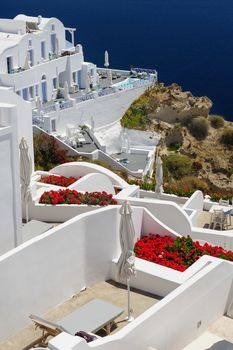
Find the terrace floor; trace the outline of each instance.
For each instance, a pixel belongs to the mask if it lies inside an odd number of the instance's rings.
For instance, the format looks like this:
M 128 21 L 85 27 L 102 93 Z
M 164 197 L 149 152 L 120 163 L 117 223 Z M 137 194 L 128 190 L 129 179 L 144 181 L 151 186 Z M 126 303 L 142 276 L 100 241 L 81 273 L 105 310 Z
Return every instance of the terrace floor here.
M 113 158 L 123 165 L 128 169 L 132 171 L 139 171 L 137 170 L 142 169 L 144 170 L 148 162 L 147 158 L 147 154 L 127 153 L 121 152 L 123 153 L 111 154 L 111 155 Z M 123 161 L 126 160 L 126 162 Z
M 233 350 L 233 319 L 223 316 L 210 326 L 207 331 L 184 348 L 182 350 Z
M 127 291 L 125 286 L 115 282 L 116 281 L 108 281 L 99 283 L 73 296 L 44 315 L 37 315 L 51 321 L 56 321 L 67 315 L 79 307 L 87 303 L 94 298 L 98 298 L 106 301 L 125 310 L 123 314 L 116 319 L 115 329 L 113 327 L 111 335 L 128 324 L 124 319 L 127 315 Z M 31 325 L 25 328 L 5 341 L 0 343 L 0 349 L 9 350 L 19 350 L 25 347 L 42 334 L 40 330 L 36 330 L 32 323 Z M 162 299 L 155 295 L 132 288 L 131 293 L 131 303 L 133 310 L 133 317 L 137 317 L 157 302 Z M 99 335 L 104 336 L 106 335 L 100 331 Z M 30 313 L 34 313 L 33 309 Z

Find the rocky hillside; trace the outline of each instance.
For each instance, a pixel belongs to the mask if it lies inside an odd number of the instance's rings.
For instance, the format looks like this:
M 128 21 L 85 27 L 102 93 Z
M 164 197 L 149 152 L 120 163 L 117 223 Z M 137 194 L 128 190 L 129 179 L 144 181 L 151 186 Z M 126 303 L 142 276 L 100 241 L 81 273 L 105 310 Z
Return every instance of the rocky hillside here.
M 209 126 L 206 138 L 199 140 L 194 137 L 187 126 L 177 125 L 161 122 L 159 127 L 161 134 L 161 140 L 159 148 L 161 156 L 166 156 L 173 153 L 176 153 L 188 156 L 196 165 L 197 169 L 195 175 L 199 178 L 206 180 L 212 189 L 221 190 L 223 189 L 228 190 L 232 190 L 233 180 L 233 146 L 227 146 L 221 143 L 220 141 L 223 131 L 230 128 L 233 133 L 233 123 L 225 121 L 223 127 L 217 129 L 213 127 Z M 211 119 L 211 115 L 210 117 L 207 119 Z
M 196 171 L 192 170 L 191 175 L 206 180 L 211 189 L 221 190 L 223 189 L 232 190 L 233 180 L 233 123 L 225 121 L 222 117 L 216 116 L 209 116 L 209 111 L 212 106 L 212 102 L 206 97 L 195 97 L 189 92 L 182 92 L 181 88 L 175 84 L 167 87 L 162 84 L 160 84 L 147 91 L 138 99 L 134 102 L 122 118 L 121 123 L 125 127 L 159 132 L 161 134 L 160 151 L 161 155 L 166 156 L 173 154 L 179 154 L 188 156 L 196 167 Z M 222 134 L 229 133 L 227 142 L 222 142 Z
M 166 122 L 183 122 L 191 117 L 200 116 L 207 116 L 212 106 L 212 101 L 207 97 L 194 97 L 190 91 L 183 92 L 181 87 L 176 84 L 173 84 L 169 86 L 165 86 L 161 83 L 160 83 L 149 89 L 140 97 L 135 101 L 133 103 L 122 118 L 121 121 L 122 126 L 129 128 L 147 129 L 155 120 L 160 120 Z

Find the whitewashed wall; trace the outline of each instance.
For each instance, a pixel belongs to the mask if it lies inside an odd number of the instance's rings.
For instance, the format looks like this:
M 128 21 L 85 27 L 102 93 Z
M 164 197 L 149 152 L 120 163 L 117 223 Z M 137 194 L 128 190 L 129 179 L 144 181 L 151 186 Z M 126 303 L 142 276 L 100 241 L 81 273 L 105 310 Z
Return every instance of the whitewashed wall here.
M 177 288 L 161 301 L 153 306 L 141 315 L 133 322 L 127 325 L 121 330 L 110 337 L 93 342 L 91 348 L 101 350 L 109 349 L 138 350 L 145 349 L 150 346 L 160 350 L 165 350 L 170 349 L 177 350 L 181 349 L 205 331 L 209 325 L 215 321 L 225 313 L 230 303 L 230 298 L 232 298 L 232 292 L 231 287 L 233 274 L 232 265 L 224 262 L 216 261 L 200 271 L 181 286 Z M 75 349 L 79 349 L 78 345 Z
M 191 232 L 191 236 L 194 240 L 198 240 L 205 241 L 215 246 L 220 246 L 227 250 L 232 250 L 233 252 L 233 230 L 223 230 L 225 231 L 217 230 L 206 229 L 204 228 L 192 227 Z
M 76 126 L 82 125 L 86 123 L 91 125 L 91 119 L 93 116 L 95 123 L 95 128 L 99 128 L 118 121 L 128 108 L 134 100 L 138 97 L 144 92 L 145 88 L 143 87 L 133 89 L 115 93 L 111 95 L 100 97 L 93 100 L 89 100 L 81 103 L 78 103 L 75 108 L 71 108 L 62 110 L 58 112 L 50 113 L 57 118 L 57 132 L 61 134 L 65 134 L 67 124 L 72 124 Z
M 113 186 L 109 178 L 106 176 L 102 174 L 96 173 L 91 173 L 93 174 L 89 174 L 75 182 L 75 183 L 69 186 L 69 189 L 74 189 L 78 191 L 89 191 L 87 192 L 103 191 L 107 192 L 109 194 L 115 195 L 115 191 Z
M 158 219 L 171 229 L 178 233 L 180 235 L 187 236 L 191 231 L 191 221 L 189 217 L 186 212 L 181 209 L 177 204 L 169 201 L 164 201 L 152 199 L 146 199 L 130 197 L 125 197 L 124 192 L 120 192 L 117 197 L 118 203 L 122 203 L 123 201 L 128 200 L 132 206 L 140 206 L 146 208 Z
M 119 207 L 101 209 L 97 212 L 80 216 L 29 241 L 0 257 L 0 279 L 5 282 L 1 285 L 0 294 L 0 300 L 4 300 L 1 306 L 0 321 L 0 340 L 4 339 L 29 323 L 29 314 L 34 313 L 42 315 L 49 309 L 62 302 L 83 288 L 112 277 L 112 262 L 118 258 L 120 253 L 119 234 Z M 171 274 L 167 272 L 168 268 L 138 260 L 136 264 L 139 271 L 139 278 L 133 281 L 135 287 L 142 287 L 144 291 L 152 288 L 154 293 L 163 288 L 169 292 L 182 283 L 184 284 L 159 303 L 151 308 L 115 335 L 93 343 L 92 346 L 98 346 L 102 343 L 103 349 L 120 349 L 131 349 L 131 345 L 136 349 L 141 349 L 149 345 L 164 349 L 166 340 L 170 344 L 178 334 L 178 339 L 184 339 L 182 331 L 190 337 L 196 335 L 195 325 L 202 319 L 202 331 L 209 322 L 223 314 L 228 305 L 229 290 L 232 280 L 232 264 L 208 257 L 203 257 L 194 265 L 183 274 L 173 270 Z M 143 222 L 147 217 L 142 208 L 134 208 L 133 217 L 137 238 L 142 232 L 144 226 L 153 231 L 153 221 L 147 223 Z M 184 344 L 179 342 L 173 349 L 179 349 L 178 345 Z M 176 323 L 178 311 L 181 315 Z M 17 309 L 17 317 L 11 317 L 14 314 Z M 176 324 L 176 333 L 172 331 Z M 168 338 L 162 334 L 169 334 Z
M 232 296 L 232 280 L 233 272 L 232 267 L 229 263 L 217 261 L 217 259 L 200 271 L 199 271 L 187 281 L 175 289 L 166 297 L 158 303 L 151 307 L 132 322 L 113 335 L 95 341 L 89 344 L 85 343 L 82 339 L 63 333 L 49 341 L 49 347 L 53 350 L 62 350 L 64 345 L 67 350 L 85 350 L 89 349 L 108 350 L 137 350 L 153 348 L 154 349 L 165 350 L 169 349 L 180 350 L 202 334 L 209 326 L 226 312 L 230 304 Z
M 33 151 L 32 126 L 31 111 L 30 105 L 22 100 L 11 91 L 5 88 L 0 88 L 0 139 L 1 145 L 0 149 L 1 157 L 1 166 L 0 175 L 1 179 L 0 200 L 1 213 L 0 228 L 1 233 L 0 238 L 0 255 L 17 245 L 21 243 L 21 203 L 20 182 L 19 159 L 19 143 L 24 136 L 29 146 L 29 151 L 31 155 L 32 161 L 34 160 Z
M 16 129 L 12 126 L 0 127 L 0 165 L 1 163 L 0 178 L 1 187 L 0 190 L 0 255 L 8 251 L 21 243 L 21 204 L 20 195 L 19 172 L 19 158 L 16 139 Z M 14 106 L 6 108 L 3 108 L 0 102 L 0 114 L 2 118 L 3 113 L 14 113 Z
M 12 334 L 29 323 L 29 313 L 43 314 L 50 308 L 62 302 L 85 287 L 110 278 L 112 260 L 119 257 L 119 222 L 120 218 L 119 207 L 101 209 L 95 213 L 87 214 L 77 217 L 22 245 L 0 257 L 0 280 L 5 282 L 1 284 L 0 293 L 0 300 L 5 302 L 1 303 L 0 324 L 0 340 Z M 136 208 L 133 213 L 136 234 L 140 235 L 142 215 L 142 209 Z M 15 311 L 17 309 L 17 317 L 12 317 Z
M 29 40 L 31 40 L 32 44 L 31 46 L 34 51 L 34 62 L 36 66 L 39 63 L 43 62 L 43 58 L 41 56 L 41 40 L 46 42 L 46 59 L 48 59 L 48 51 L 52 52 L 51 45 L 51 40 L 50 36 L 51 32 L 51 25 L 54 24 L 55 26 L 55 31 L 59 44 L 60 50 L 65 48 L 65 32 L 63 24 L 59 20 L 55 18 L 51 18 L 44 27 L 44 28 L 36 33 L 28 33 L 21 36 L 21 38 L 19 37 L 17 45 L 13 47 L 10 47 L 3 51 L 0 57 L 0 73 L 7 73 L 6 56 L 13 56 L 13 68 L 22 67 L 24 66 L 27 55 L 27 52 L 29 48 Z M 1 30 L 4 31 L 10 30 L 10 27 L 14 27 L 15 25 L 13 20 L 7 20 L 8 23 L 2 24 Z M 21 21 L 26 21 L 25 16 L 20 16 L 20 15 L 15 18 Z M 9 38 L 11 38 L 11 33 Z
M 117 175 L 111 171 L 99 165 L 86 162 L 69 162 L 71 163 L 66 163 L 58 166 L 50 170 L 50 173 L 64 176 L 69 177 L 73 176 L 74 177 L 83 176 L 87 174 L 93 173 L 100 173 L 106 175 L 111 181 L 114 186 L 127 187 L 129 186 L 127 182 Z
M 8 123 L 12 123 L 16 129 L 16 135 L 18 144 L 19 146 L 22 137 L 24 137 L 28 143 L 30 155 L 32 159 L 33 167 L 34 170 L 34 160 L 32 128 L 32 119 L 31 104 L 23 100 L 9 89 L 0 86 L 0 101 L 5 104 L 11 104 L 16 106 L 14 115 Z M 17 148 L 18 150 L 18 146 L 16 146 Z

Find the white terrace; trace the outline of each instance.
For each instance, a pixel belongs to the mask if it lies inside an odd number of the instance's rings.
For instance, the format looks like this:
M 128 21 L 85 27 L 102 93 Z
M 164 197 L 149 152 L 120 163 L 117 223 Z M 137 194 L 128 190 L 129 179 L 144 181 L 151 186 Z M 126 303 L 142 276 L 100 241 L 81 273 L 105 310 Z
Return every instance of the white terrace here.
M 9 342 L 13 340 L 12 336 L 30 324 L 28 316 L 32 313 L 43 316 L 50 310 L 80 292 L 85 288 L 89 289 L 96 284 L 109 280 L 116 280 L 116 262 L 120 254 L 119 231 L 119 223 L 120 219 L 119 206 L 101 209 L 97 211 L 80 215 L 37 237 L 8 252 L 0 257 L 0 273 L 2 282 L 0 292 L 0 300 L 4 301 L 1 307 L 0 321 L 1 325 L 0 334 L 1 341 L 7 341 L 0 345 L 1 349 L 9 347 Z M 232 300 L 233 265 L 229 262 L 210 257 L 204 256 L 183 273 L 136 258 L 137 277 L 132 280 L 133 287 L 151 294 L 152 298 L 136 316 L 135 320 L 109 335 L 87 344 L 83 339 L 64 333 L 50 340 L 48 347 L 52 350 L 105 349 L 146 349 L 150 347 L 160 350 L 170 349 L 181 350 L 210 327 L 216 321 L 220 322 L 224 314 L 230 311 Z M 133 213 L 133 219 L 137 238 L 150 232 L 175 236 L 169 229 L 159 223 L 146 209 L 135 207 Z M 100 297 L 105 300 L 110 300 L 109 294 L 114 294 L 113 290 L 104 288 L 101 296 L 94 287 L 92 297 Z M 29 338 L 21 338 L 31 342 L 31 332 Z M 157 296 L 163 297 L 161 301 L 156 301 Z M 52 317 L 50 313 L 50 319 L 56 319 L 59 315 Z M 89 301 L 87 296 L 83 301 Z
M 68 188 L 80 191 L 105 191 L 113 194 L 115 199 L 121 204 L 126 200 L 132 205 L 146 208 L 162 223 L 178 234 L 185 236 L 189 235 L 195 240 L 206 241 L 214 245 L 218 245 L 228 249 L 233 249 L 233 222 L 232 217 L 227 230 L 222 231 L 218 226 L 215 230 L 210 224 L 211 214 L 209 211 L 215 203 L 204 199 L 201 191 L 197 191 L 189 198 L 178 197 L 173 195 L 163 194 L 158 197 L 155 192 L 140 190 L 138 186 L 129 184 L 111 171 L 94 164 L 82 162 L 76 162 L 72 163 L 67 163 L 54 168 L 47 174 L 52 174 L 77 177 L 82 176 L 82 178 Z M 81 213 L 96 210 L 96 206 L 57 205 L 57 206 L 38 204 L 39 196 L 45 191 L 56 187 L 37 182 L 41 176 L 42 172 L 36 172 L 33 178 L 32 184 L 33 201 L 29 207 L 30 218 L 40 220 L 47 222 L 63 222 Z M 229 206 L 229 211 L 233 214 L 232 206 Z M 117 187 L 118 193 L 114 194 Z

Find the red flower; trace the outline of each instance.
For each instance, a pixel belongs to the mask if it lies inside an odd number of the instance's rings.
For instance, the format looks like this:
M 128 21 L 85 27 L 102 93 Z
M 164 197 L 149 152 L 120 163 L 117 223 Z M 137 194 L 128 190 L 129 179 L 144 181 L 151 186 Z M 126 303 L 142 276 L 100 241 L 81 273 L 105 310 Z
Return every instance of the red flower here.
M 111 194 L 107 194 L 106 192 L 85 192 L 85 194 L 75 191 L 77 190 L 64 189 L 66 190 L 60 189 L 59 191 L 55 191 L 53 190 L 46 192 L 43 193 L 40 198 L 39 203 L 56 205 L 57 204 L 86 204 L 93 205 L 106 206 L 110 204 L 115 205 L 113 204 L 117 204 L 117 200 L 113 199 Z
M 233 252 L 229 251 L 225 251 L 222 247 L 212 246 L 206 243 L 204 246 L 201 246 L 199 242 L 194 242 L 190 236 L 184 237 L 180 237 L 173 240 L 170 236 L 160 236 L 157 234 L 150 234 L 143 237 L 135 244 L 135 253 L 137 257 L 142 259 L 162 265 L 182 272 L 190 266 L 203 255 L 209 255 L 228 260 L 233 261 Z
M 40 182 L 45 183 L 51 184 L 64 187 L 68 187 L 69 186 L 81 178 L 82 177 L 69 177 L 69 178 L 62 176 L 52 175 L 48 175 L 50 176 L 42 177 L 40 181 Z

